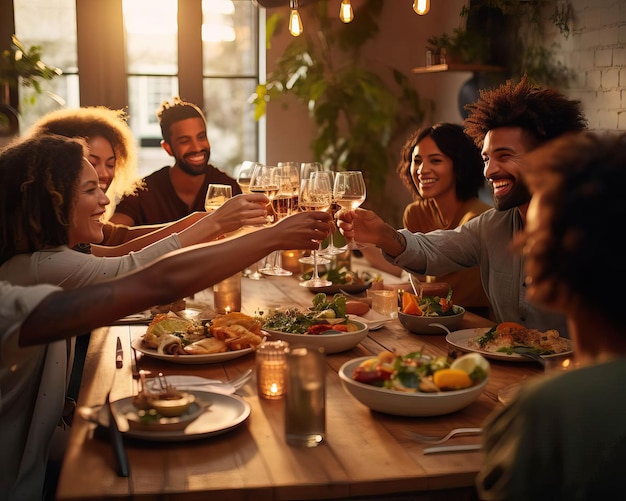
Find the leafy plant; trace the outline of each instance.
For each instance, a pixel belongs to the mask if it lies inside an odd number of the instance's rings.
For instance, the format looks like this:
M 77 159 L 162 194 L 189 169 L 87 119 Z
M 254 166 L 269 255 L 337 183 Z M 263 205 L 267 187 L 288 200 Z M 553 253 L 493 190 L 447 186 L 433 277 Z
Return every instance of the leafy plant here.
M 14 34 L 10 48 L 2 51 L 0 55 L 0 85 L 6 85 L 10 87 L 17 87 L 18 83 L 28 87 L 32 87 L 39 95 L 42 91 L 39 79 L 50 80 L 62 74 L 60 69 L 46 64 L 41 61 L 42 51 L 41 46 L 34 45 L 27 49 Z
M 318 132 L 311 145 L 315 160 L 334 170 L 361 170 L 366 178 L 369 201 L 383 193 L 390 158 L 387 146 L 395 135 L 420 125 L 425 113 L 418 97 L 407 76 L 395 69 L 388 68 L 398 89 L 391 90 L 378 74 L 361 65 L 361 51 L 365 43 L 378 34 L 377 17 L 382 10 L 383 0 L 370 0 L 360 9 L 358 18 L 346 25 L 335 23 L 327 16 L 327 0 L 321 0 L 315 6 L 319 29 L 310 28 L 289 44 L 277 62 L 275 71 L 269 75 L 267 83 L 259 85 L 252 99 L 257 120 L 265 114 L 267 103 L 287 94 L 295 96 L 299 102 L 306 104 L 317 127 Z M 275 20 L 270 19 L 267 26 L 279 27 Z

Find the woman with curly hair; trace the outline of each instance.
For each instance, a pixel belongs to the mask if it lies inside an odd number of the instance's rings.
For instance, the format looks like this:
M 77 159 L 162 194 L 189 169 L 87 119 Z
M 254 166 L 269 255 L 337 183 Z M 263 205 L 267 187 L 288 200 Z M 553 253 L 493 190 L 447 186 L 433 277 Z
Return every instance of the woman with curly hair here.
M 625 499 L 624 474 L 626 470 L 626 401 L 623 396 L 626 377 L 626 340 L 624 321 L 626 262 L 623 258 L 621 236 L 614 223 L 626 219 L 623 189 L 626 179 L 626 134 L 603 136 L 590 133 L 566 134 L 538 148 L 525 157 L 522 174 L 532 194 L 524 229 L 516 240 L 516 249 L 524 255 L 527 295 L 530 301 L 566 315 L 575 356 L 576 368 L 563 372 L 555 372 L 530 380 L 522 386 L 510 404 L 488 418 L 483 436 L 485 463 L 476 480 L 480 499 L 497 500 L 557 499 L 564 500 Z M 606 266 L 603 271 L 598 270 L 598 264 Z
M 115 110 L 99 106 L 56 110 L 47 114 L 34 124 L 28 132 L 28 137 L 49 134 L 82 138 L 86 141 L 89 148 L 89 160 L 98 173 L 100 187 L 113 201 L 143 188 L 137 174 L 137 158 L 134 137 L 127 123 L 127 114 L 122 110 Z M 138 250 L 185 228 L 206 217 L 206 241 L 248 225 L 264 223 L 259 205 L 249 202 L 259 202 L 258 194 L 232 198 L 217 210 L 208 215 L 204 212 L 195 212 L 179 220 L 168 224 L 135 226 L 131 227 L 107 221 L 103 229 L 103 240 L 77 250 L 87 251 L 99 256 L 119 256 Z M 107 218 L 113 214 L 115 207 L 108 206 L 106 214 Z

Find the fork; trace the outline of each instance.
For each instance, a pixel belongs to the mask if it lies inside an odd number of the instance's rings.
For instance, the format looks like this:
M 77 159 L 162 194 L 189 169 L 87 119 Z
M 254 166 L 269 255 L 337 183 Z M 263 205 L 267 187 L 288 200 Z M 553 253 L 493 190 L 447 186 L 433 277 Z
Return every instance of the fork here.
M 186 383 L 185 386 L 204 386 L 212 384 L 221 384 L 232 385 L 235 389 L 239 389 L 245 385 L 248 382 L 252 375 L 252 369 L 248 369 L 247 371 L 229 380 L 225 381 L 214 379 L 208 379 L 202 382 L 194 383 Z
M 415 432 L 408 430 L 403 430 L 408 437 L 423 443 L 432 444 L 439 444 L 444 443 L 450 439 L 458 435 L 477 435 L 482 434 L 482 428 L 457 428 L 450 431 L 449 433 L 442 437 L 433 436 L 425 435 Z

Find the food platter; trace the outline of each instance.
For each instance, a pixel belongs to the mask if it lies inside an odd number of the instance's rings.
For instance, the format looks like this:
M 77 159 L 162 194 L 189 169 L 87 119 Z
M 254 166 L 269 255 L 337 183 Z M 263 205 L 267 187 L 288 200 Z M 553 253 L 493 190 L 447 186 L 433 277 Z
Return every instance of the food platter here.
M 334 284 L 329 286 L 317 287 L 310 287 L 309 290 L 314 293 L 320 293 L 333 294 L 340 293 L 343 291 L 352 294 L 363 292 L 370 288 L 373 282 L 369 281 L 361 284 Z
M 196 364 L 217 363 L 227 361 L 241 357 L 253 352 L 254 348 L 248 348 L 240 350 L 217 353 L 194 355 L 177 355 L 161 354 L 155 349 L 144 346 L 140 337 L 132 341 L 132 347 L 146 356 L 169 362 L 180 364 Z
M 330 354 L 345 351 L 352 348 L 361 342 L 367 335 L 369 329 L 366 324 L 358 321 L 350 320 L 350 322 L 357 325 L 358 330 L 349 332 L 339 332 L 327 334 L 323 333 L 319 334 L 302 334 L 285 332 L 264 328 L 262 329 L 268 333 L 270 339 L 277 339 L 286 341 L 292 345 L 301 345 L 316 348 L 324 347 L 325 353 Z
M 490 359 L 511 362 L 523 362 L 527 363 L 529 359 L 516 353 L 510 354 L 499 352 L 492 352 L 475 348 L 469 347 L 469 341 L 473 338 L 483 335 L 491 329 L 488 328 L 474 328 L 459 330 L 452 332 L 446 336 L 446 340 L 449 344 L 462 351 L 467 352 L 474 352 L 479 353 L 485 357 Z M 572 354 L 572 349 L 567 351 L 552 355 L 544 355 L 543 358 L 547 359 L 560 357 Z
M 198 391 L 191 391 L 196 397 L 196 401 L 200 406 L 208 407 L 196 417 L 190 421 L 188 425 L 182 429 L 169 431 L 157 431 L 128 428 L 126 414 L 137 411 L 132 402 L 133 397 L 128 397 L 111 403 L 112 409 L 121 430 L 125 429 L 124 436 L 143 440 L 173 442 L 195 440 L 222 434 L 240 425 L 248 418 L 251 408 L 249 404 L 237 395 L 226 395 L 218 393 Z M 103 426 L 108 426 L 108 414 L 104 406 L 98 415 L 98 423 Z

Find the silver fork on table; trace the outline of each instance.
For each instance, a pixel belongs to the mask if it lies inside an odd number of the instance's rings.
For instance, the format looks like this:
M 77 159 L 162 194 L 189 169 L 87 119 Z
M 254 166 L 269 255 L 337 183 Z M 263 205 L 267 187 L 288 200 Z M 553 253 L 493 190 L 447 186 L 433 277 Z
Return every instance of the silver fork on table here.
M 404 430 L 404 433 L 410 438 L 426 444 L 439 444 L 447 442 L 450 439 L 456 436 L 465 435 L 478 435 L 482 434 L 482 428 L 457 428 L 450 431 L 449 433 L 442 437 L 425 435 L 408 430 Z

